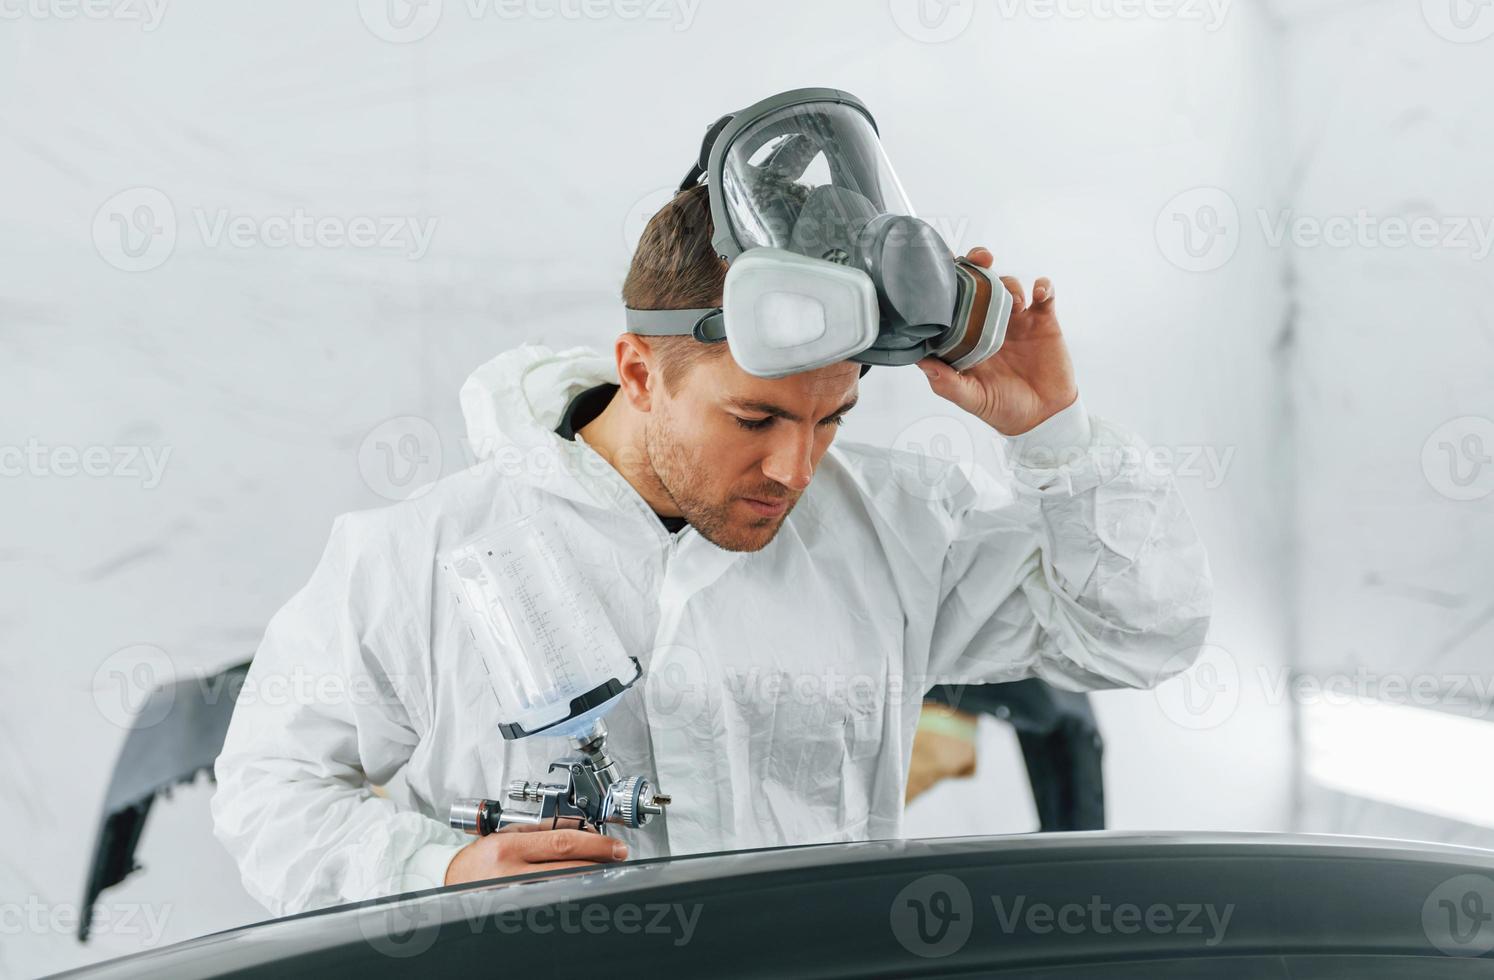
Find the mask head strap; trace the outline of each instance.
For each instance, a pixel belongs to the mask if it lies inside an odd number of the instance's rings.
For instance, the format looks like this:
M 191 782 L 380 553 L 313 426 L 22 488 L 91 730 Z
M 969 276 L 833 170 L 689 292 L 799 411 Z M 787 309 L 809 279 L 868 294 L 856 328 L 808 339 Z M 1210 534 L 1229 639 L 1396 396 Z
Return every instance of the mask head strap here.
M 626 324 L 628 332 L 646 336 L 692 336 L 699 342 L 712 343 L 726 340 L 723 311 L 719 308 L 660 310 L 641 310 L 625 307 Z M 864 377 L 873 365 L 862 364 L 859 377 Z
M 626 307 L 625 314 L 628 332 L 646 336 L 692 336 L 700 342 L 709 343 L 724 341 L 726 337 L 723 314 L 720 308 L 658 310 L 641 310 Z
M 719 134 L 734 119 L 734 114 L 729 114 L 720 118 L 707 129 L 699 154 L 690 171 L 679 185 L 677 193 L 683 192 L 699 183 L 701 178 L 707 174 L 711 150 Z

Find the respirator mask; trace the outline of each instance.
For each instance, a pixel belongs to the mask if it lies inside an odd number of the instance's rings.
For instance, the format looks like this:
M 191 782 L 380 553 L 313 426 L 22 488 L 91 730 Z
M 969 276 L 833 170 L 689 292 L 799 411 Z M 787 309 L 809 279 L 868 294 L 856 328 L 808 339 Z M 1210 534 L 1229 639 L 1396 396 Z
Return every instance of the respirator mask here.
M 721 308 L 678 310 L 626 310 L 627 330 L 640 335 L 690 335 L 703 342 L 727 341 L 735 361 L 749 374 L 776 379 L 849 359 L 865 365 L 908 365 L 932 355 L 962 371 L 992 356 L 1002 345 L 1012 308 L 1012 296 L 992 273 L 954 255 L 933 227 L 915 217 L 880 143 L 876 125 L 868 109 L 852 95 L 835 89 L 813 88 L 786 92 L 720 119 L 708 130 L 698 159 L 678 190 L 708 181 L 715 250 L 728 265 Z

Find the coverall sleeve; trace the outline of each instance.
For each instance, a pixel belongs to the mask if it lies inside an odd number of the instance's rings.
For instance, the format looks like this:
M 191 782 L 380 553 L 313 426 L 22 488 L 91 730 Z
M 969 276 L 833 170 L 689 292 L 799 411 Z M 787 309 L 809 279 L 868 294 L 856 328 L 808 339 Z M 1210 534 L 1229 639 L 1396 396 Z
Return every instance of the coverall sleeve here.
M 1153 686 L 1192 664 L 1204 640 L 1212 610 L 1212 579 L 1206 555 L 1171 474 L 1149 460 L 1147 444 L 1119 427 L 1088 415 L 1080 400 L 1006 446 L 1012 477 L 1009 488 L 982 471 L 970 476 L 953 496 L 952 539 L 941 570 L 939 602 L 930 647 L 930 672 L 939 683 L 1001 682 L 1035 676 L 1066 690 Z
M 423 718 L 426 686 L 418 669 L 427 642 L 386 579 L 389 561 L 371 556 L 354 514 L 336 520 L 329 543 L 309 583 L 273 617 L 244 682 L 215 771 L 218 787 L 211 804 L 216 835 L 237 862 L 247 891 L 276 915 L 443 885 L 446 865 L 466 838 L 440 822 L 375 794 L 370 786 L 384 784 L 406 763 L 419 739 L 411 711 Z

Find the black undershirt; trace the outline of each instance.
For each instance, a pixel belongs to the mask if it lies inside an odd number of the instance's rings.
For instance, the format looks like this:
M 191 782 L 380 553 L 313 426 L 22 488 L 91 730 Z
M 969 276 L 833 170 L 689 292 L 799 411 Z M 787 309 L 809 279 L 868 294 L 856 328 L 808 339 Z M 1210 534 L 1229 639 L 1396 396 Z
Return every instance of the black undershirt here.
M 565 439 L 574 442 L 576 432 L 600 415 L 610 402 L 612 397 L 619 389 L 618 384 L 604 383 L 578 393 L 567 405 L 555 433 Z M 655 514 L 670 533 L 677 533 L 688 524 L 684 517 L 666 517 Z

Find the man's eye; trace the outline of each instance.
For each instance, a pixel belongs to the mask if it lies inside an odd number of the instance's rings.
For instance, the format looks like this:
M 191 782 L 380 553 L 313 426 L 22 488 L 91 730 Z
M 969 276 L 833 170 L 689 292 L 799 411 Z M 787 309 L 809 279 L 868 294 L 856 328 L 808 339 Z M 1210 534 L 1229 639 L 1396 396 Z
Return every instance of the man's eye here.
M 738 425 L 744 429 L 752 431 L 759 431 L 767 428 L 774 421 L 774 417 L 770 416 L 762 419 L 747 419 L 734 416 Z M 845 423 L 845 415 L 838 415 L 822 421 L 821 425 L 840 426 Z

